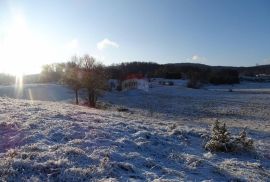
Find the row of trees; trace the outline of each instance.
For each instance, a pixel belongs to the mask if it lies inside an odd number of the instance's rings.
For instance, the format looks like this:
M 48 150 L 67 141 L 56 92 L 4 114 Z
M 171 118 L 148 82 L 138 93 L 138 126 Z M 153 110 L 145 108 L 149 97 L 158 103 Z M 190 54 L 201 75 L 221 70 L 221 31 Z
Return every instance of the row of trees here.
M 102 91 L 106 88 L 107 84 L 106 80 L 107 80 L 105 67 L 101 63 L 97 62 L 94 58 L 88 55 L 81 57 L 74 56 L 66 63 L 62 63 L 47 65 L 44 66 L 41 75 L 41 80 L 44 82 L 55 82 L 57 81 L 67 85 L 74 91 L 76 100 L 76 104 L 79 104 L 79 89 L 86 89 L 88 99 L 88 103 L 90 107 L 96 107 L 97 98 Z
M 149 77 L 153 77 L 153 73 L 162 66 L 158 64 L 151 62 L 125 62 L 127 63 L 115 64 L 111 65 L 106 68 L 108 73 L 109 73 L 111 78 L 121 80 L 123 79 L 130 74 L 141 74 Z
M 157 78 L 157 77 L 169 79 L 180 79 L 182 78 L 189 79 L 191 84 L 192 83 L 197 85 L 205 83 L 224 84 L 239 83 L 239 74 L 237 70 L 232 68 L 224 67 L 217 68 L 201 64 L 181 63 L 160 65 L 156 63 L 150 62 L 131 62 L 129 63 L 125 63 L 117 64 L 107 67 L 108 74 L 109 72 L 112 78 L 121 80 L 130 74 L 141 74 L 146 76 L 150 78 Z
M 96 101 L 96 97 L 98 94 L 96 90 L 104 89 L 106 82 L 106 77 L 121 80 L 125 79 L 129 74 L 140 74 L 149 78 L 158 77 L 170 79 L 177 79 L 184 78 L 189 80 L 187 86 L 193 88 L 198 88 L 205 83 L 220 84 L 230 84 L 239 83 L 239 74 L 237 69 L 222 67 L 212 67 L 207 65 L 186 63 L 161 65 L 151 62 L 131 62 L 111 65 L 106 67 L 99 63 L 93 58 L 87 55 L 79 58 L 75 56 L 67 63 L 59 63 L 44 66 L 41 76 L 41 82 L 61 82 L 70 86 L 75 91 L 76 97 L 76 104 L 78 101 L 78 91 L 82 88 L 87 88 L 89 95 L 88 93 L 89 105 L 94 106 Z
M 188 80 L 187 86 L 191 88 L 198 88 L 204 84 L 207 83 L 216 84 L 214 85 L 223 84 L 236 84 L 240 82 L 239 74 L 237 70 L 232 69 L 228 68 L 215 69 L 211 69 L 207 68 L 208 69 L 199 68 L 195 68 L 193 69 L 192 69 L 187 72 L 187 77 L 189 81 Z
M 14 84 L 15 82 L 15 77 L 11 75 L 2 73 L 0 73 L 0 85 L 5 85 Z

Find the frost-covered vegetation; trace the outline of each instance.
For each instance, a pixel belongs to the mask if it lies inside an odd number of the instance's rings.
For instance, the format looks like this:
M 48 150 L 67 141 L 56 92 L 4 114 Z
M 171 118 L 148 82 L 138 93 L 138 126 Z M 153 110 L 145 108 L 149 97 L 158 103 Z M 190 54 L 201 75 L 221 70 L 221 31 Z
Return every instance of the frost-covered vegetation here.
M 85 107 L 64 103 L 28 100 L 18 100 L 5 97 L 0 98 L 0 175 L 2 181 L 133 181 L 201 181 L 205 180 L 216 181 L 269 181 L 270 177 L 270 126 L 269 122 L 270 114 L 269 94 L 265 94 L 189 89 L 185 87 L 185 83 L 175 81 L 175 85 L 171 87 L 155 85 L 147 92 L 136 90 L 124 92 L 107 92 L 102 99 L 105 110 L 92 109 Z M 246 134 L 253 139 L 252 150 L 240 150 L 229 152 L 222 150 L 217 152 L 205 149 L 205 144 L 215 138 L 209 127 L 217 119 L 228 126 L 224 129 L 220 123 L 218 131 L 225 137 L 224 141 L 236 139 L 240 141 L 248 141 Z M 48 90 L 55 88 L 57 92 L 64 92 L 68 88 L 61 88 L 51 85 L 43 86 Z M 62 96 L 51 93 L 51 98 Z M 5 92 L 7 88 L 3 87 L 0 92 Z M 239 134 L 247 126 L 246 131 Z M 225 134 L 229 131 L 230 135 Z
M 96 61 L 96 59 L 86 54 L 81 57 L 73 56 L 69 62 L 65 63 L 59 63 L 44 65 L 41 74 L 41 80 L 46 83 L 47 82 L 57 82 L 66 85 L 73 90 L 75 94 L 76 104 L 79 104 L 79 91 L 83 89 L 87 92 L 87 101 L 88 101 L 87 105 L 91 107 L 96 107 L 97 97 L 100 95 L 101 91 L 106 89 L 107 85 L 107 74 L 105 68 L 103 64 Z
M 250 138 L 248 138 L 245 129 L 239 133 L 239 135 L 235 137 L 232 137 L 228 131 L 225 122 L 221 125 L 218 120 L 216 120 L 212 127 L 212 131 L 210 140 L 207 142 L 205 146 L 206 150 L 208 150 L 212 152 L 220 152 L 218 151 L 225 152 L 242 152 L 249 151 L 253 149 L 254 149 L 253 144 L 253 140 Z

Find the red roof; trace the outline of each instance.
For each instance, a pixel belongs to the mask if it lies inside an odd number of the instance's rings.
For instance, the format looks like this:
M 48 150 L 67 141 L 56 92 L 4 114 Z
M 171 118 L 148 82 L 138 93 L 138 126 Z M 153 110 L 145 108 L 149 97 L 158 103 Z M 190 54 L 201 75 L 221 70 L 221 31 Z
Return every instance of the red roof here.
M 143 79 L 144 78 L 143 74 L 130 74 L 123 80 L 134 79 Z

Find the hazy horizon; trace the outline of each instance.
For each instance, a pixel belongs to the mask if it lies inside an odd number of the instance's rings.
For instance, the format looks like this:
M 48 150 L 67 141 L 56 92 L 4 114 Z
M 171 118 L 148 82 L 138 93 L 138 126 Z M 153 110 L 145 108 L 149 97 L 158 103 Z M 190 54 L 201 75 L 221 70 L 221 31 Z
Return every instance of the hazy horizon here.
M 203 0 L 204 1 L 187 0 L 155 1 L 151 0 L 147 1 L 116 0 L 113 4 L 105 0 L 93 0 L 41 1 L 37 2 L 32 0 L 1 0 L 0 5 L 0 61 L 1 65 L 0 72 L 15 74 L 29 74 L 41 72 L 41 65 L 67 61 L 71 56 L 76 55 L 80 56 L 86 54 L 93 56 L 106 65 L 115 63 L 137 61 L 155 62 L 160 64 L 189 62 L 205 64 L 213 66 L 254 66 L 258 64 L 262 65 L 270 63 L 270 20 L 270 2 L 266 0 L 252 1 L 254 0 L 225 1 Z

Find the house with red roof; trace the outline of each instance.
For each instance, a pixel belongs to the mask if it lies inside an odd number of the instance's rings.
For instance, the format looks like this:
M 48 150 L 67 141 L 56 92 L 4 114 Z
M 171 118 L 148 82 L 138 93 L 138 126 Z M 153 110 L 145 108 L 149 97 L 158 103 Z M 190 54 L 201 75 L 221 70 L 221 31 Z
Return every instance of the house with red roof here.
M 123 91 L 128 90 L 135 89 L 139 89 L 143 90 L 148 91 L 149 87 L 149 84 L 148 79 L 143 76 L 143 74 L 129 74 L 122 82 L 122 89 Z

